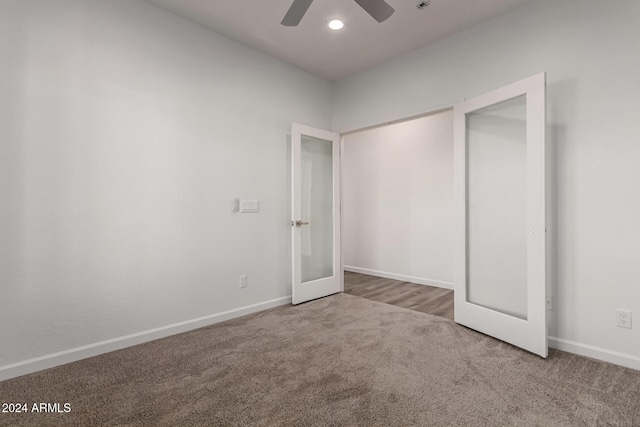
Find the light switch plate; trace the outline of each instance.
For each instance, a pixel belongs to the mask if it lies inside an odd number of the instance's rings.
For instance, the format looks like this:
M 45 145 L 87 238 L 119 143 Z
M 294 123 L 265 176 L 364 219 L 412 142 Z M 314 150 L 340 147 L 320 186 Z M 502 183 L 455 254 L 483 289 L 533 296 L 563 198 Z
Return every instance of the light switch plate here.
M 260 210 L 260 205 L 258 200 L 242 200 L 241 203 L 241 208 L 240 212 L 243 213 L 258 213 Z

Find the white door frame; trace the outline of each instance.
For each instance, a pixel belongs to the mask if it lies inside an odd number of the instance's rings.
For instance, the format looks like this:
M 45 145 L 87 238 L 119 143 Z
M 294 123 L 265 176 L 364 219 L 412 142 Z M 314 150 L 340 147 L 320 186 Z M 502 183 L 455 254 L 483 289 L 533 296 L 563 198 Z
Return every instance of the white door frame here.
M 455 321 L 466 326 L 515 345 L 546 358 L 548 350 L 546 318 L 546 272 L 545 268 L 546 246 L 545 167 L 545 74 L 541 73 L 454 106 L 454 188 L 456 212 L 456 244 L 454 278 Z M 526 244 L 527 258 L 527 319 L 521 319 L 467 301 L 467 235 L 466 118 L 468 113 L 518 97 L 526 94 L 526 144 L 527 240 Z
M 529 244 L 528 251 L 536 254 L 528 261 L 541 267 L 532 279 L 543 285 L 529 290 L 528 301 L 535 302 L 535 309 L 529 310 L 536 324 L 544 323 L 543 331 L 532 351 L 546 358 L 548 349 L 546 319 L 545 248 L 545 198 L 544 153 L 545 116 L 538 118 L 537 126 L 529 126 L 527 139 L 532 140 L 536 139 L 543 142 L 536 147 L 527 148 L 535 151 L 527 154 L 528 159 L 543 165 L 541 175 L 537 174 L 529 179 L 531 184 L 528 190 L 531 194 L 531 198 L 536 200 L 539 208 L 533 215 L 529 232 L 535 236 Z M 495 103 L 504 98 L 505 92 L 512 91 L 520 84 L 537 86 L 540 90 L 541 96 L 528 96 L 527 110 L 531 111 L 540 107 L 544 107 L 545 101 L 544 91 L 545 81 L 545 74 L 541 73 L 523 81 L 492 92 L 487 96 L 495 96 Z M 473 100 L 465 100 L 439 106 L 419 114 L 394 119 L 341 132 L 341 152 L 344 152 L 344 135 L 396 123 L 402 122 L 457 108 L 460 109 L 460 104 L 468 102 L 473 111 Z M 456 257 L 455 278 L 454 283 L 466 283 L 466 251 L 461 258 L 459 249 Z M 456 217 L 457 231 L 456 241 L 459 247 L 466 247 L 466 218 Z M 463 304 L 467 304 L 464 288 L 459 286 L 454 286 L 456 310 Z M 466 195 L 458 190 L 456 205 L 465 200 Z M 463 314 L 463 319 L 460 323 L 473 324 L 478 319 L 465 319 Z M 491 323 L 483 332 L 494 335 Z M 530 346 L 515 339 L 513 342 L 526 348 Z M 510 317 L 499 313 L 496 317 Z M 461 186 L 462 182 L 455 182 L 455 186 Z M 465 266 L 465 270 L 461 270 L 460 265 Z M 462 210 L 457 208 L 458 216 Z M 344 271 L 343 261 L 340 268 Z M 523 90 L 520 94 L 524 94 L 527 90 Z M 476 330 L 481 328 L 470 326 Z M 463 240 L 465 246 L 460 246 Z M 522 321 L 518 318 L 515 323 Z
M 341 160 L 340 156 L 342 139 L 337 133 L 304 125 L 297 123 L 293 123 L 291 132 L 292 162 L 292 209 L 291 213 L 292 239 L 292 303 L 297 304 L 344 291 L 342 258 L 341 253 Z M 296 226 L 296 221 L 301 221 L 302 205 L 301 196 L 302 192 L 301 141 L 302 134 L 332 142 L 333 188 L 333 226 L 334 230 L 333 247 L 333 276 L 303 283 L 301 273 L 302 269 L 301 256 L 301 242 L 302 228 L 308 225 Z

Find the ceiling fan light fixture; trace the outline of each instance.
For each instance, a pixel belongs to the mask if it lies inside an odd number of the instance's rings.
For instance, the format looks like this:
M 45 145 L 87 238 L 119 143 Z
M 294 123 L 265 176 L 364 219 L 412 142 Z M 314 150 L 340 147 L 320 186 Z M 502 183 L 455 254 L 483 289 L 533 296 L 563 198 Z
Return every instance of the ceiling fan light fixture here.
M 360 7 L 379 23 L 383 22 L 391 16 L 395 10 L 384 0 L 354 0 Z M 287 12 L 281 23 L 284 26 L 294 27 L 298 25 L 308 10 L 313 0 L 294 0 Z M 331 23 L 329 23 L 330 28 L 337 31 L 343 27 L 343 23 L 339 20 L 334 20 L 336 28 L 333 28 Z
M 329 28 L 335 31 L 342 29 L 344 27 L 344 23 L 340 20 L 336 19 L 329 22 L 328 25 Z

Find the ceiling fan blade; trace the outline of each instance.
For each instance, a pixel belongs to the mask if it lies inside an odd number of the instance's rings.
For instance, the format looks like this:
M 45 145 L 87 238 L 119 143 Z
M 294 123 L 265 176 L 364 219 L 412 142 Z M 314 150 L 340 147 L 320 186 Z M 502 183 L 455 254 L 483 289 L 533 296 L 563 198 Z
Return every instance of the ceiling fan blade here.
M 393 14 L 395 10 L 387 3 L 383 0 L 355 0 L 358 5 L 359 5 L 378 22 L 380 23 L 386 20 Z
M 313 0 L 294 0 L 288 11 L 282 20 L 281 25 L 288 26 L 297 26 L 307 11 L 311 4 Z

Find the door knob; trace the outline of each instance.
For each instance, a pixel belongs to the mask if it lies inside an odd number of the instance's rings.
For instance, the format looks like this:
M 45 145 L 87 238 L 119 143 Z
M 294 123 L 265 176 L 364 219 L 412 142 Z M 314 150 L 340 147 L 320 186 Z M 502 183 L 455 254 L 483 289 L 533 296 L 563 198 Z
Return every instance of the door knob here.
M 303 225 L 307 225 L 311 224 L 308 222 L 304 222 L 300 220 L 296 220 L 295 223 L 292 220 L 292 225 L 295 225 L 295 227 L 301 227 Z

